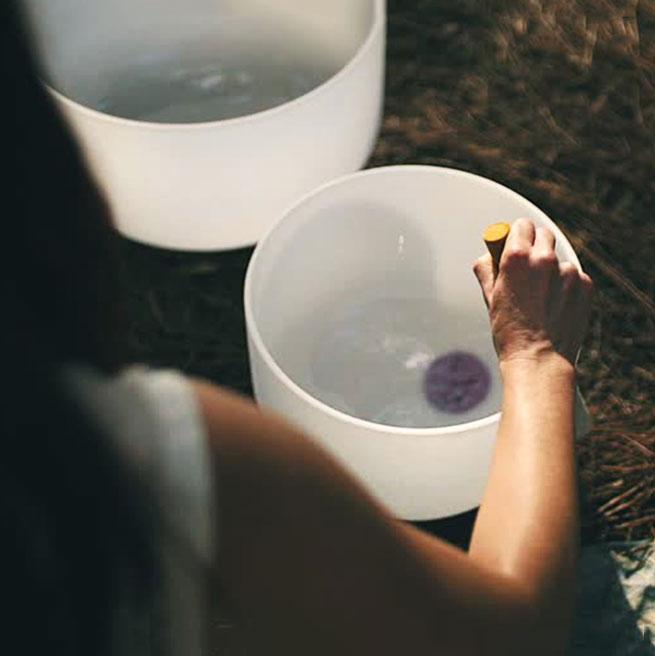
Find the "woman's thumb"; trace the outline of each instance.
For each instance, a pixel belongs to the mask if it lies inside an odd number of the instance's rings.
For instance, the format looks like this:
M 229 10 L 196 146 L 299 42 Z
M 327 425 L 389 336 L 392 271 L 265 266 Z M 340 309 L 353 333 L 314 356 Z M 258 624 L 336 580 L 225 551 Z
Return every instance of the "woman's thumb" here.
M 476 260 L 473 266 L 473 270 L 482 290 L 484 299 L 488 307 L 489 306 L 494 283 L 494 276 L 493 261 L 491 255 L 487 253 Z

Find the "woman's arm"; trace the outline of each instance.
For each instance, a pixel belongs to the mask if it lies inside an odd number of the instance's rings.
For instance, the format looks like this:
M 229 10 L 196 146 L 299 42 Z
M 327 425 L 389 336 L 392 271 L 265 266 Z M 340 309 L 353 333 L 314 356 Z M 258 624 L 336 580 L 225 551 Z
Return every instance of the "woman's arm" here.
M 569 363 L 553 359 L 552 361 L 507 363 L 503 368 L 504 396 L 501 421 L 488 485 L 476 522 L 469 552 L 470 559 L 488 569 L 510 576 L 523 586 L 535 612 L 539 613 L 538 623 L 547 640 L 532 646 L 531 654 L 563 653 L 568 631 L 574 595 L 578 532 L 578 516 L 573 431 L 574 373 Z
M 195 385 L 208 423 L 216 470 L 218 519 L 218 569 L 224 590 L 244 620 L 252 654 L 316 655 L 357 654 L 385 655 L 439 653 L 450 656 L 488 654 L 509 655 L 530 653 L 529 642 L 542 638 L 530 623 L 529 600 L 516 580 L 470 560 L 464 552 L 392 518 L 328 454 L 277 417 L 261 411 L 249 403 L 204 383 Z
M 542 626 L 548 631 L 549 643 L 563 650 L 573 605 L 578 537 L 578 514 L 574 446 L 575 358 L 586 327 L 592 281 L 570 264 L 559 265 L 554 252 L 555 240 L 552 233 L 527 221 L 517 221 L 512 228 L 501 263 L 498 280 L 494 280 L 490 257 L 477 261 L 475 269 L 489 307 L 493 333 L 499 355 L 504 388 L 502 415 L 488 486 L 477 518 L 469 554 L 473 561 L 519 580 L 534 603 Z
M 254 654 L 357 654 L 442 653 L 450 655 L 559 653 L 566 635 L 576 529 L 572 453 L 573 413 L 573 367 L 558 354 L 560 329 L 547 333 L 547 326 L 528 326 L 517 306 L 534 301 L 528 284 L 527 301 L 519 299 L 522 283 L 542 282 L 549 301 L 575 295 L 564 282 L 571 277 L 536 257 L 535 235 L 520 222 L 508 239 L 508 254 L 496 284 L 485 275 L 490 262 L 484 258 L 475 268 L 488 300 L 505 384 L 502 424 L 489 484 L 469 555 L 389 516 L 345 470 L 313 442 L 275 416 L 205 383 L 195 385 L 205 415 L 216 467 L 218 522 L 218 568 L 225 590 L 242 616 Z M 517 244 L 528 251 L 529 258 L 512 255 Z M 587 284 L 578 276 L 577 291 Z

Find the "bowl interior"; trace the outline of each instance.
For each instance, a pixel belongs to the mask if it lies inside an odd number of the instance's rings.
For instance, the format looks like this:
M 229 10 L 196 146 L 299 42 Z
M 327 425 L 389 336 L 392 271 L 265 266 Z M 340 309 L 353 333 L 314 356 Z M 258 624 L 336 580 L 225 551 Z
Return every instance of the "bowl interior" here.
M 288 378 L 322 402 L 349 415 L 384 425 L 420 428 L 447 426 L 473 421 L 499 412 L 502 393 L 486 310 L 470 265 L 485 249 L 481 234 L 489 223 L 526 217 L 556 230 L 559 258 L 578 262 L 569 244 L 548 218 L 526 199 L 486 179 L 457 171 L 428 167 L 394 167 L 359 173 L 322 188 L 294 208 L 260 244 L 249 273 L 252 315 L 260 342 Z
M 102 113 L 138 121 L 175 124 L 216 121 L 254 114 L 283 104 L 301 96 L 327 81 L 352 59 L 373 28 L 377 0 L 310 0 L 301 3 L 291 0 L 115 0 L 104 3 L 91 3 L 80 0 L 28 0 L 26 4 L 38 39 L 46 83 L 71 100 Z

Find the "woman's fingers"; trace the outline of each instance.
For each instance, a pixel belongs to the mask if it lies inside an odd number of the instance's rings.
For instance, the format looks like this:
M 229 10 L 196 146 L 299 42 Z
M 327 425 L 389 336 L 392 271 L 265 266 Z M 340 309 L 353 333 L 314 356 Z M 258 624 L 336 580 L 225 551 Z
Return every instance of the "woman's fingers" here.
M 536 231 L 534 223 L 527 219 L 518 219 L 512 224 L 510 232 L 508 236 L 504 253 L 517 251 L 522 252 L 528 252 L 532 247 L 534 243 L 536 235 Z
M 534 251 L 540 255 L 554 252 L 556 241 L 554 233 L 550 229 L 540 226 L 535 229 Z
M 536 230 L 533 222 L 526 219 L 519 219 L 513 223 L 505 245 L 502 258 L 509 253 L 511 259 L 518 259 L 527 258 L 533 248 L 536 236 Z M 492 256 L 488 253 L 478 259 L 474 264 L 474 271 L 482 289 L 485 302 L 489 306 L 495 279 L 495 274 Z M 546 234 L 541 239 L 548 239 Z
M 583 336 L 588 316 L 591 281 L 574 263 L 559 262 L 555 251 L 556 237 L 550 229 L 541 226 L 537 228 L 531 220 L 519 219 L 512 226 L 501 258 L 499 275 L 495 280 L 491 256 L 486 255 L 478 259 L 474 267 L 490 312 L 494 341 L 501 361 L 518 355 L 533 358 L 543 356 L 544 346 L 563 355 L 573 364 Z
M 559 275 L 560 293 L 557 297 L 557 302 L 551 310 L 558 317 L 560 322 L 559 331 L 560 335 L 559 342 L 560 351 L 569 354 L 573 361 L 581 345 L 588 321 L 591 303 L 592 289 L 593 285 L 588 275 L 580 271 L 576 265 L 565 262 L 559 265 Z
M 576 290 L 580 283 L 580 274 L 576 265 L 570 262 L 564 262 L 559 265 L 559 276 L 565 291 L 572 291 Z

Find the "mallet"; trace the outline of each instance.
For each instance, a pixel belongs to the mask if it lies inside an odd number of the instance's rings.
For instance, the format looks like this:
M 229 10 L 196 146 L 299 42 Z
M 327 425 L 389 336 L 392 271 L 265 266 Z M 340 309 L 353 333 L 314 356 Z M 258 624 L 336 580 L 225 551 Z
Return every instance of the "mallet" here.
M 501 257 L 511 227 L 509 223 L 502 222 L 489 225 L 484 232 L 483 237 L 488 250 L 492 257 L 493 263 L 494 277 L 498 274 L 499 265 Z

